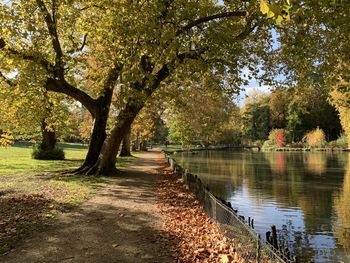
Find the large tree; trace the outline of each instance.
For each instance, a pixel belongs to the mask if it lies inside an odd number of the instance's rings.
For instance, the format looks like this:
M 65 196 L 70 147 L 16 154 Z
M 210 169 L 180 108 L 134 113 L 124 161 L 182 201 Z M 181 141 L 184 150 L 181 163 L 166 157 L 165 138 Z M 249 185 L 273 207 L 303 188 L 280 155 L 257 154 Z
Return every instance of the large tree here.
M 63 93 L 81 102 L 90 112 L 94 119 L 94 125 L 87 157 L 81 171 L 92 173 L 113 173 L 115 169 L 116 156 L 122 139 L 136 116 L 154 92 L 166 83 L 179 82 L 189 78 L 199 78 L 204 74 L 210 74 L 221 80 L 222 86 L 236 89 L 242 82 L 240 73 L 244 66 L 253 67 L 260 63 L 259 58 L 271 44 L 268 40 L 270 32 L 267 18 L 260 16 L 260 1 L 241 2 L 224 1 L 223 5 L 211 0 L 197 1 L 167 0 L 161 1 L 90 1 L 33 0 L 27 1 L 17 0 L 1 6 L 1 15 L 0 44 L 2 60 L 1 69 L 6 72 L 22 71 L 22 63 L 32 62 L 40 67 L 42 83 L 46 90 Z M 118 86 L 123 92 L 114 94 L 119 96 L 118 109 L 112 116 L 113 125 L 108 138 L 102 148 L 106 135 L 106 124 L 114 88 Z

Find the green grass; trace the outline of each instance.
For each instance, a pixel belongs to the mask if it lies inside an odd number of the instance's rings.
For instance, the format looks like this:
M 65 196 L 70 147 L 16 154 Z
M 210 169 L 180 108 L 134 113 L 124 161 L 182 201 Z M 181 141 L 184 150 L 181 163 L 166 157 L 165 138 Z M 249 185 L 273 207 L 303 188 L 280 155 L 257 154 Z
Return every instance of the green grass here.
M 64 149 L 66 156 L 66 160 L 59 161 L 37 160 L 31 158 L 32 145 L 28 143 L 16 144 L 8 148 L 0 147 L 0 196 L 15 196 L 37 194 L 43 194 L 49 197 L 54 202 L 66 206 L 76 205 L 80 203 L 99 188 L 107 183 L 108 177 L 81 176 L 81 175 L 64 174 L 60 171 L 68 171 L 79 167 L 82 163 L 87 152 L 87 146 L 79 144 L 63 144 L 59 145 Z M 117 158 L 117 168 L 123 170 L 136 158 L 134 157 Z
M 16 144 L 11 147 L 5 148 L 0 146 L 0 175 L 9 174 L 16 174 L 20 173 L 52 171 L 63 170 L 71 169 L 76 168 L 81 164 L 85 157 L 87 150 L 87 145 L 71 144 L 62 144 L 60 145 L 65 151 L 66 160 L 58 161 L 36 160 L 31 158 L 32 148 L 32 144 Z
M 5 234 L 0 236 L 0 254 L 4 253 L 10 249 L 20 237 L 29 233 L 44 221 L 55 217 L 57 213 L 80 204 L 100 188 L 106 185 L 111 179 L 107 177 L 83 176 L 60 172 L 74 169 L 81 165 L 87 152 L 87 146 L 76 144 L 63 144 L 59 145 L 65 150 L 66 160 L 58 161 L 36 160 L 31 158 L 32 145 L 28 143 L 23 143 L 14 145 L 8 148 L 0 147 L 0 218 L 7 219 L 5 225 L 0 225 L 0 233 L 1 231 Z M 134 157 L 117 158 L 117 168 L 123 170 L 136 158 Z M 16 232 L 7 231 L 13 229 L 15 225 Z M 18 223 L 16 218 L 24 219 Z M 14 201 L 17 206 L 12 206 Z

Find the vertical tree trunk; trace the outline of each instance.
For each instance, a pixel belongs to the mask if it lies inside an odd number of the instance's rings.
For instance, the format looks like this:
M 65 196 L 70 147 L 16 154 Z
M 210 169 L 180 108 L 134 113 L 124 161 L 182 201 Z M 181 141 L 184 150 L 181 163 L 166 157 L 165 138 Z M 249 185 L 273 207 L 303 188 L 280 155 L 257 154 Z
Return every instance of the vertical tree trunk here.
M 56 135 L 55 131 L 47 129 L 47 125 L 48 126 L 45 120 L 46 119 L 42 120 L 41 125 L 42 141 L 39 146 L 41 150 L 46 151 L 52 151 L 55 147 L 57 142 Z
M 131 153 L 130 148 L 131 150 L 131 127 L 129 127 L 129 128 L 124 136 L 122 143 L 122 147 L 119 156 L 124 157 L 132 156 Z
M 107 136 L 106 131 L 109 112 L 113 91 L 112 88 L 107 90 L 105 90 L 105 94 L 99 98 L 96 108 L 94 113 L 95 115 L 92 132 L 90 139 L 88 151 L 86 156 L 84 162 L 81 167 L 74 171 L 72 173 L 80 174 L 84 174 L 92 168 L 98 161 L 104 143 Z
M 91 168 L 97 161 L 106 138 L 106 130 L 108 115 L 108 111 L 102 111 L 97 113 L 94 121 L 92 133 L 90 139 L 88 151 L 84 162 L 82 166 L 79 170 L 82 170 L 86 168 Z
M 141 109 L 144 105 L 144 102 L 136 101 L 129 101 L 124 109 L 120 111 L 119 115 L 117 117 L 114 126 L 111 131 L 109 137 L 105 141 L 99 158 L 96 164 L 87 172 L 88 174 L 105 175 L 111 175 L 116 173 L 116 159 L 119 148 L 122 141 L 126 133 L 129 129 L 133 121 Z
M 140 148 L 139 146 L 140 150 L 141 151 L 147 151 L 147 141 L 146 140 L 142 140 L 140 144 Z
M 49 130 L 48 125 L 46 119 L 42 119 L 41 124 L 41 128 L 42 138 L 41 142 L 38 147 L 33 149 L 32 156 L 34 159 L 43 160 L 63 160 L 64 158 L 64 153 L 62 149 L 56 149 L 56 144 L 57 142 L 56 135 L 55 131 L 51 128 Z

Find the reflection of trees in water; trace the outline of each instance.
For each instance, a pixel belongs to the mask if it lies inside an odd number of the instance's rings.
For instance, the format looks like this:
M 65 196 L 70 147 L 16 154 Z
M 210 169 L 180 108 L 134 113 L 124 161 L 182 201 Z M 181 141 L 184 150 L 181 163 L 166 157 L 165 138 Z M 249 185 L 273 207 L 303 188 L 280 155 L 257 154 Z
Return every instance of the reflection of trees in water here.
M 300 231 L 296 229 L 294 225 L 292 220 L 288 220 L 285 225 L 284 224 L 278 232 L 279 242 L 281 244 L 282 244 L 286 245 L 293 253 L 298 255 L 300 260 L 300 258 L 302 258 L 302 262 L 308 262 L 315 257 L 315 252 L 313 248 L 309 239 L 310 236 L 305 232 Z
M 272 198 L 280 208 L 295 207 L 300 207 L 303 212 L 306 233 L 294 228 L 292 222 L 287 227 L 292 234 L 295 248 L 303 247 L 302 255 L 307 258 L 318 257 L 312 248 L 317 240 L 317 232 L 331 232 L 333 227 L 330 218 L 335 211 L 340 219 L 335 230 L 338 241 L 350 254 L 350 160 L 347 154 L 331 154 L 322 152 L 310 153 L 287 153 L 283 152 L 265 153 L 234 152 L 216 151 L 209 151 L 195 154 L 182 154 L 181 160 L 184 167 L 190 167 L 193 174 L 200 174 L 204 183 L 209 185 L 211 190 L 222 198 L 227 199 L 235 195 L 236 191 L 245 188 L 253 202 L 263 205 L 266 200 L 271 201 Z M 321 252 L 328 258 L 336 257 L 330 249 Z M 342 190 L 333 202 L 335 193 L 342 185 Z M 344 165 L 347 165 L 346 175 L 342 183 Z M 315 238 L 311 243 L 308 234 L 313 234 Z
M 321 152 L 314 152 L 310 153 L 305 153 L 304 156 L 304 164 L 307 170 L 311 173 L 316 175 L 320 175 L 324 174 L 327 168 L 327 153 Z
M 334 205 L 336 213 L 338 218 L 338 222 L 336 222 L 334 227 L 335 235 L 339 244 L 343 247 L 347 254 L 350 256 L 350 154 L 348 156 L 348 161 L 342 188 L 338 195 L 334 199 Z M 350 257 L 348 258 L 350 262 Z

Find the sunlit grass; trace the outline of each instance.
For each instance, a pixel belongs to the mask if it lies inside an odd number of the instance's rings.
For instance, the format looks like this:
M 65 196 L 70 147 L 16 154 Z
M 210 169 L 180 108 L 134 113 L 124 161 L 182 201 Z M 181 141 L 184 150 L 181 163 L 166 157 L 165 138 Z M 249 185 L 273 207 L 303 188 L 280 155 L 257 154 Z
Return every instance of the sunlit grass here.
M 11 147 L 5 148 L 0 146 L 0 175 L 9 174 L 13 174 L 33 172 L 53 171 L 77 168 L 82 162 L 85 157 L 87 150 L 87 146 L 78 144 L 66 144 L 60 145 L 65 151 L 66 160 L 52 161 L 40 160 L 36 160 L 31 158 L 32 148 L 32 144 L 16 144 Z
M 37 194 L 43 194 L 56 203 L 66 206 L 76 205 L 80 203 L 93 193 L 99 188 L 105 185 L 110 180 L 106 177 L 85 176 L 68 174 L 63 174 L 62 171 L 68 171 L 79 167 L 82 163 L 87 152 L 87 145 L 75 144 L 62 144 L 60 145 L 65 151 L 66 160 L 53 161 L 43 160 L 36 160 L 31 158 L 32 145 L 28 143 L 14 145 L 8 148 L 0 147 L 0 196 L 15 196 Z M 117 158 L 117 168 L 123 170 L 136 158 L 134 157 Z

